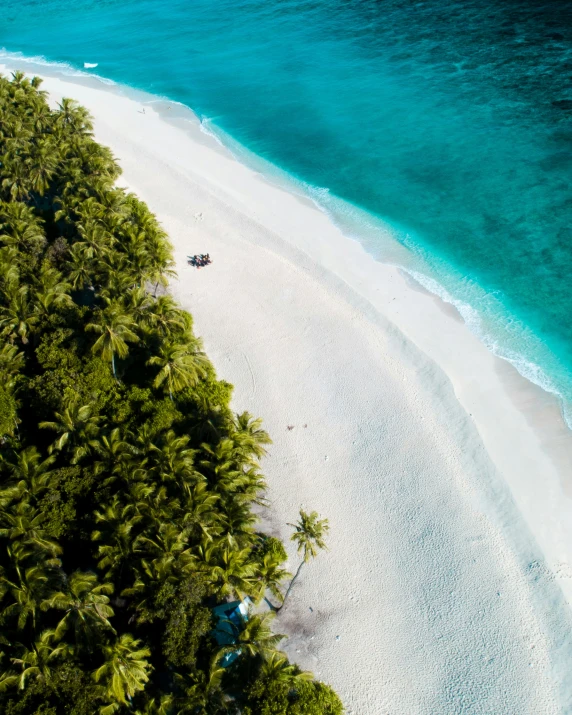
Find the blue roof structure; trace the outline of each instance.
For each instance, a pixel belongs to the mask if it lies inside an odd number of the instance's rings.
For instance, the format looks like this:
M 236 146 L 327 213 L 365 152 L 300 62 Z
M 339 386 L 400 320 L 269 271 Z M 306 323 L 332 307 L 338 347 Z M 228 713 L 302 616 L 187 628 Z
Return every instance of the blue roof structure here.
M 251 602 L 249 598 L 246 598 L 242 601 L 236 601 L 219 605 L 213 609 L 213 613 L 217 620 L 213 634 L 217 642 L 221 646 L 234 645 L 237 640 L 237 635 L 244 623 L 248 620 L 249 606 Z M 221 663 L 222 667 L 227 667 L 239 657 L 240 653 L 240 648 L 238 650 L 228 653 L 222 658 Z

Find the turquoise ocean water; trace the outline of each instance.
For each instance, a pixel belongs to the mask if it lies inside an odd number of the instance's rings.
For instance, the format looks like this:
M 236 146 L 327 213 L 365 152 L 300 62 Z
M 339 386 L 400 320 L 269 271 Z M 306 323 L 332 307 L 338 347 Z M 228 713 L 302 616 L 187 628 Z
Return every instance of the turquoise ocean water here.
M 561 396 L 572 425 L 572 190 L 572 1 L 476 0 L 231 0 L 0 0 L 0 48 L 83 69 L 85 62 L 98 64 L 90 72 L 189 105 L 214 132 L 273 163 L 296 181 L 375 257 L 401 263 L 429 288 L 456 303 L 469 325 L 496 353 L 511 360 L 524 375 Z M 391 227 L 392 241 L 380 226 Z

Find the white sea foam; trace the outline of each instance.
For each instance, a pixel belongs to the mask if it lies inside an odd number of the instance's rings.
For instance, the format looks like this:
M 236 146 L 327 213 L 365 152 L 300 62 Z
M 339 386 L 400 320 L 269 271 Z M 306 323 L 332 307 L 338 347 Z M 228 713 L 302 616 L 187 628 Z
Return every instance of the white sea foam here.
M 110 79 L 91 72 L 85 72 L 69 63 L 50 60 L 41 55 L 33 56 L 26 56 L 19 52 L 14 52 L 6 50 L 6 48 L 0 48 L 0 61 L 17 62 L 22 64 L 24 70 L 28 65 L 33 72 L 34 66 L 47 67 L 57 72 L 67 76 L 77 77 L 79 76 L 95 78 L 105 84 L 115 86 L 118 84 Z M 94 64 L 84 63 L 84 67 L 98 67 L 97 63 Z
M 94 63 L 84 62 L 84 68 L 88 69 L 95 68 L 98 66 L 98 63 Z
M 455 298 L 436 280 L 419 271 L 399 266 L 403 270 L 428 291 L 440 298 L 443 302 L 453 305 L 460 314 L 469 330 L 496 356 L 508 362 L 514 366 L 521 376 L 545 391 L 556 396 L 560 404 L 563 416 L 568 426 L 572 431 L 572 410 L 564 396 L 545 371 L 536 363 L 528 358 L 523 354 L 505 345 L 484 328 L 484 322 L 479 311 L 464 301 Z
M 220 146 L 224 147 L 226 146 L 215 130 L 211 127 L 214 126 L 211 119 L 207 117 L 199 117 L 199 123 L 200 131 L 206 135 L 214 139 Z

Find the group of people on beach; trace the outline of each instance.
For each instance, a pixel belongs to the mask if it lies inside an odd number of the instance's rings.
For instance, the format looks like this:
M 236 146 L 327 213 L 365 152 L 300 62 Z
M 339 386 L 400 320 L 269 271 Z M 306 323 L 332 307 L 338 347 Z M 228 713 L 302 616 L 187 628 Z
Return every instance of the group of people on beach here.
M 188 256 L 188 264 L 194 267 L 199 268 L 209 265 L 212 261 L 209 254 L 197 254 L 192 256 Z

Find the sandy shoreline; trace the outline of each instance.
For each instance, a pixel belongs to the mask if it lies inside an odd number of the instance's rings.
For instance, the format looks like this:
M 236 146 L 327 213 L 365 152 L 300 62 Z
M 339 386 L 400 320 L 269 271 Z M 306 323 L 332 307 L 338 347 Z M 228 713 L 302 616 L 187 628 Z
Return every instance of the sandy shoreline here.
M 460 713 L 539 715 L 572 712 L 570 609 L 572 598 L 572 439 L 553 400 L 484 348 L 450 307 L 414 285 L 394 267 L 375 262 L 358 243 L 347 238 L 313 205 L 270 183 L 237 161 L 177 108 L 164 103 L 142 105 L 152 98 L 133 92 L 134 99 L 94 80 L 51 76 L 42 85 L 55 99 L 69 95 L 88 107 L 95 119 L 96 139 L 110 146 L 124 170 L 122 181 L 147 202 L 172 237 L 179 278 L 171 289 L 192 315 L 220 376 L 235 384 L 234 406 L 263 417 L 274 442 L 264 466 L 270 488 L 272 526 L 283 536 L 301 504 L 331 519 L 330 551 L 305 570 L 275 628 L 290 635 L 286 648 L 294 660 L 334 686 L 353 715 Z M 199 272 L 186 266 L 186 255 L 209 251 L 215 263 Z M 45 76 L 49 70 L 11 64 Z

